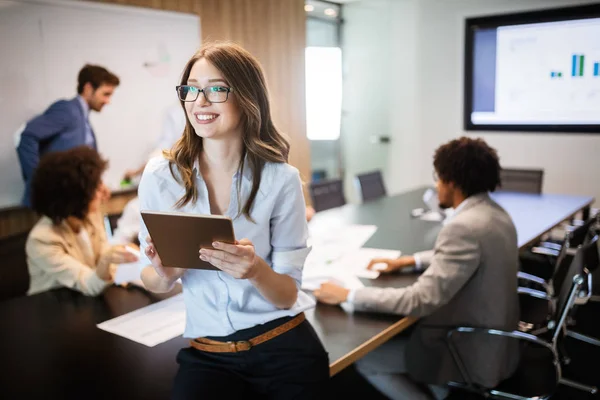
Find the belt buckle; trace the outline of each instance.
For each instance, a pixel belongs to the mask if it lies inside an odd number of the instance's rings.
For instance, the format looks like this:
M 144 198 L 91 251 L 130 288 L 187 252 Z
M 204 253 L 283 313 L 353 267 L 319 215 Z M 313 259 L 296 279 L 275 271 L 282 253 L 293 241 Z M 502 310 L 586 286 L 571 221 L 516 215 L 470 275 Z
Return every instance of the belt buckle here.
M 228 342 L 233 345 L 237 353 L 238 352 L 243 351 L 247 351 L 251 349 L 252 348 L 252 344 L 248 341 L 238 341 L 234 342 Z

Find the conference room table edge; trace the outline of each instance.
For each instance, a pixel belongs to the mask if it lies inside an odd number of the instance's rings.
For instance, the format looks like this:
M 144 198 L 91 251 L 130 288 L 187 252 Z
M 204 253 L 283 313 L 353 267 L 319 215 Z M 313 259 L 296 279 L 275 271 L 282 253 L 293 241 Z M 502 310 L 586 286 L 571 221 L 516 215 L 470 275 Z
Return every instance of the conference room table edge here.
M 407 329 L 419 320 L 415 317 L 404 317 L 399 320 L 378 334 L 354 349 L 345 355 L 330 363 L 330 377 L 334 376 L 364 356 L 371 351 L 388 341 L 393 337 Z
M 562 220 L 557 222 L 551 226 L 546 230 L 540 234 L 532 238 L 519 246 L 519 250 L 522 250 L 530 246 L 540 240 L 543 236 L 547 234 L 551 231 L 556 228 L 565 221 L 572 219 L 580 212 L 586 213 L 586 209 L 589 217 L 589 210 L 591 206 L 595 201 L 595 197 L 590 197 L 590 200 L 572 213 Z M 584 220 L 587 219 L 584 215 Z

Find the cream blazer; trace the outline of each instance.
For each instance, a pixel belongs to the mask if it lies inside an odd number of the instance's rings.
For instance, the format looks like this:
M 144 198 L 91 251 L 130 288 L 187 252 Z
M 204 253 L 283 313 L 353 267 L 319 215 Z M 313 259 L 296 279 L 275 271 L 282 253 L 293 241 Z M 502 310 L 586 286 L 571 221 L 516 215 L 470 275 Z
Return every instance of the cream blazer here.
M 88 234 L 93 254 L 86 250 L 86 245 L 64 220 L 60 225 L 54 225 L 50 218 L 44 216 L 37 223 L 30 232 L 26 244 L 26 253 L 30 280 L 29 295 L 61 287 L 67 287 L 90 296 L 95 296 L 99 294 L 112 282 L 102 280 L 95 272 L 100 257 L 109 247 L 101 215 L 90 216 L 83 224 Z

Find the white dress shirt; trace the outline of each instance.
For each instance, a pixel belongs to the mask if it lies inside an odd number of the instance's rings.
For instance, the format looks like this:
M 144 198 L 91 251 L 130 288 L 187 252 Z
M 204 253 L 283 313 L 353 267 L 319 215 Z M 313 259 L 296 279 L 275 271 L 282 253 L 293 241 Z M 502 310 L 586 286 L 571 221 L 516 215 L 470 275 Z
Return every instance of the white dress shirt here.
M 87 102 L 81 96 L 77 96 L 79 102 L 83 110 L 85 117 L 85 124 L 86 122 L 85 131 L 85 145 L 90 146 L 88 147 L 93 147 L 94 143 L 94 138 L 89 120 L 90 107 Z
M 246 238 L 252 241 L 256 252 L 275 272 L 288 275 L 295 280 L 299 291 L 296 303 L 289 309 L 279 309 L 265 299 L 247 279 L 236 279 L 224 272 L 188 269 L 182 277 L 183 291 L 187 317 L 184 337 L 223 336 L 286 316 L 293 316 L 316 305 L 313 299 L 300 290 L 303 265 L 310 250 L 307 246 L 308 231 L 305 216 L 305 204 L 298 170 L 288 164 L 278 163 L 265 163 L 260 186 L 252 208 L 251 215 L 255 222 L 249 221 L 244 215 L 238 216 L 238 210 L 242 208 L 251 191 L 253 174 L 250 167 L 246 161 L 242 177 L 238 171 L 233 177 L 229 207 L 225 215 L 233 220 L 234 231 L 237 240 Z M 174 205 L 185 193 L 184 186 L 176 181 L 171 174 L 168 161 L 161 156 L 150 160 L 145 169 L 138 190 L 141 210 L 170 211 L 175 210 L 192 214 L 210 215 L 210 207 L 206 184 L 196 163 L 194 169 L 198 198 L 195 204 L 190 203 L 177 210 Z M 142 220 L 140 235 L 141 253 L 146 262 L 151 263 L 145 256 L 146 239 L 148 232 Z M 241 178 L 241 191 L 238 204 L 237 184 Z M 175 175 L 179 177 L 178 171 L 174 168 Z

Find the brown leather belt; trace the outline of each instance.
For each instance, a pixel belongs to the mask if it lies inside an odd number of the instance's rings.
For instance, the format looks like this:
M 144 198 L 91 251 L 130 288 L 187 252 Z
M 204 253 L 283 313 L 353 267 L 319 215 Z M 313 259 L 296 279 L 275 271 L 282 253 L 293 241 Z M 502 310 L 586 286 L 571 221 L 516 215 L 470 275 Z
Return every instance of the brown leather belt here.
M 198 338 L 190 341 L 190 345 L 198 350 L 215 353 L 248 351 L 253 347 L 276 337 L 294 328 L 306 320 L 304 313 L 301 313 L 289 321 L 279 326 L 260 335 L 246 341 L 234 341 L 224 342 L 203 338 Z

